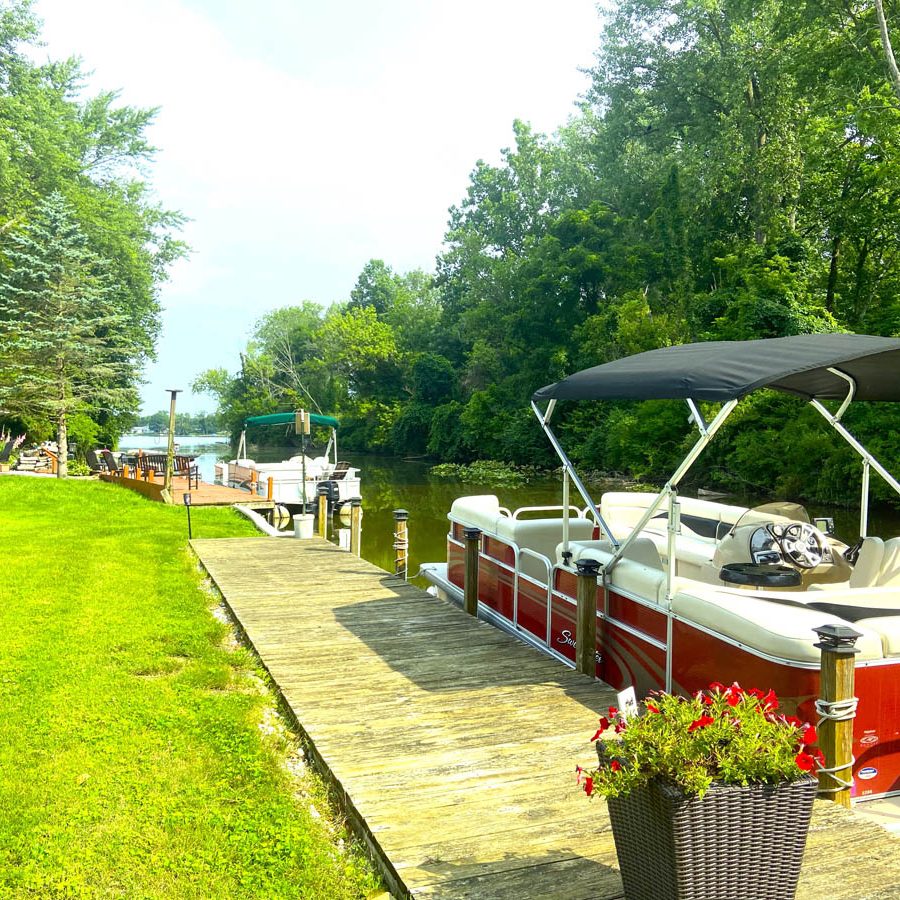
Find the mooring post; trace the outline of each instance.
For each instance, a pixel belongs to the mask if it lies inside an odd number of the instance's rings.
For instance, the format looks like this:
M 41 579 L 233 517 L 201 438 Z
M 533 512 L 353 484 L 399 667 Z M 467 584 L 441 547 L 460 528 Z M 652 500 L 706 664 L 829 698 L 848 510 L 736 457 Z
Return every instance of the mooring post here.
M 350 538 L 350 552 L 357 556 L 360 556 L 361 533 L 361 507 L 362 501 L 359 497 L 350 499 L 351 509 Z
M 274 476 L 269 476 L 267 480 L 267 500 L 272 502 L 274 494 Z
M 576 562 L 577 582 L 576 661 L 576 670 L 596 678 L 597 605 L 596 601 L 598 576 L 600 565 L 599 561 L 594 559 L 580 559 Z
M 479 559 L 481 530 L 477 528 L 463 528 L 465 539 L 464 593 L 464 608 L 467 613 L 477 617 L 478 605 Z
M 328 510 L 328 496 L 326 492 L 319 490 L 318 497 L 318 535 L 324 539 L 327 538 Z
M 857 701 L 854 695 L 856 641 L 861 635 L 849 626 L 830 624 L 813 629 L 820 639 L 815 645 L 821 652 L 820 698 L 816 703 L 816 710 L 820 720 L 818 727 L 818 743 L 825 756 L 825 766 L 819 771 L 819 795 L 848 808 L 851 804 L 853 724 Z
M 395 509 L 393 513 L 395 523 L 393 548 L 395 552 L 395 574 L 405 580 L 408 576 L 408 550 L 409 546 L 408 527 L 409 512 L 404 509 Z

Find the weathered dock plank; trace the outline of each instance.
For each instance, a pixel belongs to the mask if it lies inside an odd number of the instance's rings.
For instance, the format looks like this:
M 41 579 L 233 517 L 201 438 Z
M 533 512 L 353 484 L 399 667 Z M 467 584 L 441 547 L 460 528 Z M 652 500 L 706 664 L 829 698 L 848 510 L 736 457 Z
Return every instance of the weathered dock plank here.
M 323 541 L 195 540 L 193 546 L 281 692 L 318 759 L 338 787 L 358 827 L 374 848 L 395 894 L 420 898 L 542 898 L 614 900 L 623 896 L 605 803 L 586 801 L 574 785 L 574 764 L 591 761 L 592 749 L 586 740 L 599 712 L 615 700 L 610 688 L 576 673 L 489 626 Z M 825 897 L 879 900 L 900 895 L 900 843 L 877 826 L 829 803 L 817 803 L 798 895 L 802 900 Z

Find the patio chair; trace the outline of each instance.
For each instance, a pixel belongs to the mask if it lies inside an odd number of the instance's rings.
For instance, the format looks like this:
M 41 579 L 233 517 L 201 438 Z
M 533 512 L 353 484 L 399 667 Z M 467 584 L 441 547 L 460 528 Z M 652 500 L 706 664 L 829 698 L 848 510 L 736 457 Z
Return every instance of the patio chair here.
M 192 458 L 184 455 L 175 455 L 173 461 L 173 475 L 180 476 L 186 476 L 188 479 L 188 488 L 190 491 L 193 481 L 193 486 L 199 489 L 199 468 Z
M 335 465 L 334 469 L 330 477 L 333 480 L 340 480 L 345 478 L 350 467 L 350 463 L 345 461 L 338 461 Z
M 100 451 L 108 471 L 112 474 L 121 476 L 122 472 L 112 452 L 106 448 Z
M 97 453 L 94 449 L 90 449 L 86 451 L 85 457 L 85 461 L 92 473 L 96 474 L 108 471 L 106 464 Z

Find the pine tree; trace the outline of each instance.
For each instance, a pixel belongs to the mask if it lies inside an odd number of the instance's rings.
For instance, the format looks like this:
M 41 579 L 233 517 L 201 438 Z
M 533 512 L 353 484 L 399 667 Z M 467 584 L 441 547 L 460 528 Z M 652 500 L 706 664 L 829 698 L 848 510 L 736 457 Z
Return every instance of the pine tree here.
M 30 223 L 9 238 L 3 250 L 7 269 L 0 274 L 0 413 L 48 418 L 56 424 L 59 455 L 59 477 L 67 476 L 68 422 L 72 414 L 91 411 L 133 409 L 136 405 L 137 364 L 141 354 L 125 316 L 115 309 L 115 293 L 106 262 L 90 249 L 68 202 L 56 191 L 39 204 Z

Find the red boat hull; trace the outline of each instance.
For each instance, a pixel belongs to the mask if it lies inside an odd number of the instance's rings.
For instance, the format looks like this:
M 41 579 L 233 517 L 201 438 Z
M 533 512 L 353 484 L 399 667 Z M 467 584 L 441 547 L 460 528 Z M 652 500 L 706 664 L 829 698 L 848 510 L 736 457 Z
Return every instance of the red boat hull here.
M 819 670 L 774 659 L 753 652 L 684 620 L 674 619 L 672 630 L 672 685 L 675 692 L 687 695 L 716 681 L 741 683 L 745 687 L 773 688 L 787 713 L 815 722 L 814 702 L 819 692 Z M 576 636 L 576 576 L 567 570 L 554 569 L 552 590 L 523 575 L 515 576 L 515 550 L 497 538 L 485 536 L 479 568 L 479 601 L 513 630 L 574 664 Z M 617 689 L 633 686 L 639 698 L 665 685 L 667 619 L 665 613 L 633 597 L 598 586 L 597 657 L 596 676 Z M 854 726 L 854 796 L 858 798 L 900 792 L 900 660 L 861 663 L 856 666 L 856 693 L 860 700 Z M 461 589 L 463 584 L 464 554 L 462 527 L 455 523 L 448 542 L 448 580 Z

